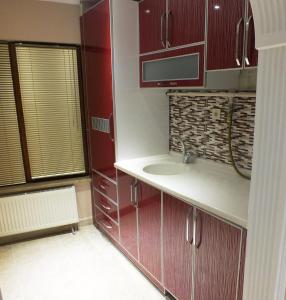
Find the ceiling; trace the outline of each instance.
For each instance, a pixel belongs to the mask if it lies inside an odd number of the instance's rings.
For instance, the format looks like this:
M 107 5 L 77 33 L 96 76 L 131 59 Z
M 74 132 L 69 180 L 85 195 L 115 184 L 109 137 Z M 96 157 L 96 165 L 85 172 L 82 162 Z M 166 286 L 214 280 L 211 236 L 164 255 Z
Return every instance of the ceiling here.
M 63 3 L 77 5 L 81 4 L 80 3 L 80 0 L 39 0 L 42 1 L 52 2 Z

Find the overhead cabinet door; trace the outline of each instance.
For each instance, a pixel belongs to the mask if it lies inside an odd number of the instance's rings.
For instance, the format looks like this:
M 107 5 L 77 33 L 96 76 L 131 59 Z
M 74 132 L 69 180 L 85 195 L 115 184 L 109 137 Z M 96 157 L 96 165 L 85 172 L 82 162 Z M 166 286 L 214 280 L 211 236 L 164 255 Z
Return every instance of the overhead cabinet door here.
M 139 3 L 140 37 L 140 53 L 144 53 L 149 52 L 161 50 L 166 48 L 166 0 L 145 0 Z
M 205 39 L 205 0 L 169 0 L 168 12 L 167 17 L 167 41 L 168 47 L 176 47 L 204 41 Z
M 241 68 L 243 65 L 244 30 L 244 22 L 245 4 L 244 0 L 209 0 L 208 5 L 208 55 L 207 60 L 208 70 L 228 69 L 235 68 Z

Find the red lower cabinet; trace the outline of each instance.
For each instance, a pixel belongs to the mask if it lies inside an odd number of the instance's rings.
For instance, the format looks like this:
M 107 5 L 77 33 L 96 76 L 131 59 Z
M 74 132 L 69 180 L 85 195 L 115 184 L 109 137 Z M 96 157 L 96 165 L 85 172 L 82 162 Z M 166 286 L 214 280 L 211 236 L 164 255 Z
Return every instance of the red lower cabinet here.
M 220 220 L 204 212 L 197 210 L 196 213 L 196 229 L 194 279 L 194 300 L 236 300 L 239 285 L 240 265 L 242 238 L 242 229 L 235 227 Z
M 160 282 L 162 278 L 161 269 L 161 192 L 158 190 L 140 181 L 138 181 L 134 191 L 137 193 L 138 208 L 138 212 L 139 254 L 139 261 L 149 273 L 153 276 Z
M 137 210 L 135 202 L 134 191 L 134 187 L 135 179 L 132 177 L 122 172 L 118 171 L 117 179 L 118 187 L 119 206 L 120 226 L 120 242 L 122 247 L 138 261 L 138 246 L 137 223 Z
M 164 286 L 169 292 L 179 300 L 188 300 L 192 299 L 192 261 L 193 251 L 192 242 L 193 236 L 192 232 L 193 226 L 193 207 L 188 205 L 183 202 L 168 195 L 164 194 L 163 205 L 163 218 L 164 222 L 163 229 L 163 250 L 164 272 Z M 203 300 L 212 300 L 207 298 Z
M 119 230 L 118 225 L 114 222 L 102 211 L 96 207 L 95 206 L 94 212 L 95 210 L 95 221 L 98 227 L 103 230 L 106 234 L 117 241 L 119 241 Z

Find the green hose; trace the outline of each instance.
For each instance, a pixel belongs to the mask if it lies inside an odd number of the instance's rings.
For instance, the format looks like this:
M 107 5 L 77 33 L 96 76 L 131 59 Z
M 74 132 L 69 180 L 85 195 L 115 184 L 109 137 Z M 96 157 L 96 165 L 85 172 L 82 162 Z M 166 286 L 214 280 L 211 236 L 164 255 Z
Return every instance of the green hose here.
M 236 172 L 242 177 L 248 180 L 251 180 L 251 177 L 247 175 L 242 173 L 237 166 L 233 156 L 232 139 L 232 132 L 233 118 L 233 114 L 234 108 L 233 110 L 233 105 L 231 105 L 229 114 L 228 127 L 228 141 L 230 160 L 232 165 Z

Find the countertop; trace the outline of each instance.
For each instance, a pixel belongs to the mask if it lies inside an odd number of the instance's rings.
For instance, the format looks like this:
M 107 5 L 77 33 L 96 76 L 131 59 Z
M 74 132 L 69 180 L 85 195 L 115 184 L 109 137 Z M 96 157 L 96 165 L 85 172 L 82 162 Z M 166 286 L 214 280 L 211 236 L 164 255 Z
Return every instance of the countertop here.
M 115 167 L 120 170 L 175 197 L 215 215 L 242 227 L 247 228 L 248 209 L 250 186 L 250 181 L 240 177 L 231 166 L 203 159 L 197 159 L 192 163 L 184 166 L 184 172 L 176 175 L 155 175 L 144 172 L 143 169 L 146 165 L 161 163 L 181 163 L 181 155 L 171 154 L 155 156 L 116 162 Z

